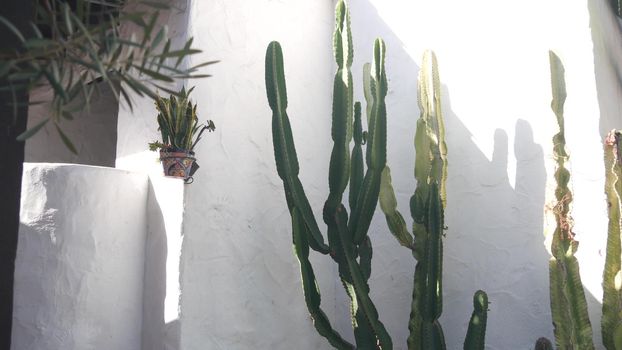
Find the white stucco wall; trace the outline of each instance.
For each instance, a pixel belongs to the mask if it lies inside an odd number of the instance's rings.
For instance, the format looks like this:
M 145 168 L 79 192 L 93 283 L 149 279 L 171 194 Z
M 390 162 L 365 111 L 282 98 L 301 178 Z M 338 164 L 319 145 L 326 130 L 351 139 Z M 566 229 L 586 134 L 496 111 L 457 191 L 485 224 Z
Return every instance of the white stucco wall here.
M 491 299 L 487 337 L 488 349 L 531 349 L 538 336 L 552 337 L 548 290 L 548 257 L 543 233 L 552 229 L 544 214 L 551 197 L 553 165 L 551 137 L 558 131 L 550 106 L 549 49 L 556 51 L 565 64 L 568 96 L 566 104 L 566 130 L 573 174 L 575 232 L 581 244 L 578 254 L 597 345 L 600 349 L 600 298 L 606 227 L 601 137 L 618 119 L 619 83 L 611 77 L 619 61 L 613 29 L 617 30 L 618 21 L 609 15 L 605 0 L 570 2 L 528 0 L 513 6 L 503 2 L 351 0 L 355 46 L 355 80 L 361 97 L 361 66 L 370 58 L 373 39 L 380 35 L 387 43 L 389 160 L 401 210 L 407 217 L 408 199 L 414 190 L 412 141 L 417 116 L 416 81 L 423 49 L 434 49 L 439 59 L 449 154 L 448 198 L 444 282 L 445 305 L 442 321 L 449 349 L 462 347 L 475 289 L 486 289 Z M 197 86 L 193 95 L 199 106 L 199 117 L 216 121 L 217 132 L 206 136 L 196 149 L 201 166 L 194 184 L 186 187 L 181 283 L 180 349 L 329 349 L 328 343 L 314 331 L 303 300 L 297 261 L 291 252 L 291 231 L 281 183 L 274 166 L 270 122 L 264 84 L 264 54 L 268 41 L 279 40 L 284 48 L 290 114 L 301 167 L 301 178 L 318 218 L 327 192 L 327 173 L 330 150 L 330 119 L 333 64 L 331 49 L 334 1 L 297 2 L 293 1 L 193 0 L 188 3 L 189 15 L 170 20 L 181 38 L 195 36 L 195 44 L 206 52 L 193 61 L 218 59 L 222 62 L 205 70 L 215 77 L 190 83 Z M 392 239 L 378 210 L 370 231 L 375 249 L 371 293 L 398 349 L 404 349 L 415 261 Z M 134 113 L 120 112 L 117 167 L 156 169 L 155 155 L 146 153 L 146 144 L 157 136 L 152 103 L 142 101 Z M 336 327 L 351 339 L 347 304 L 331 259 L 312 256 L 323 295 L 323 306 Z
M 184 185 L 182 180 L 117 169 L 66 164 L 25 163 L 22 193 L 21 224 L 16 264 L 13 342 L 14 350 L 80 349 L 175 350 L 180 349 L 179 322 L 180 298 L 180 259 L 183 236 L 181 232 L 184 206 Z
M 146 176 L 116 169 L 62 164 L 39 164 L 25 163 L 23 176 L 21 222 L 16 264 L 14 312 L 12 350 L 62 349 L 71 350 L 139 349 L 141 342 L 144 263 L 147 185 Z
M 330 123 L 332 74 L 331 41 L 333 4 L 329 1 L 268 1 L 224 0 L 210 1 L 194 0 L 191 9 L 190 35 L 195 36 L 195 44 L 206 52 L 194 61 L 218 59 L 220 63 L 207 69 L 214 77 L 194 82 L 199 117 L 214 119 L 217 129 L 201 141 L 196 150 L 201 167 L 195 176 L 195 182 L 187 188 L 182 292 L 182 346 L 183 350 L 216 349 L 329 349 L 328 345 L 313 329 L 302 295 L 298 264 L 292 253 L 289 215 L 285 204 L 281 181 L 276 175 L 272 150 L 271 132 L 264 85 L 264 60 L 266 47 L 271 40 L 280 40 L 286 53 L 286 69 L 289 80 L 289 111 L 296 134 L 302 167 L 301 177 L 318 216 L 327 191 L 326 176 L 330 146 L 328 142 Z M 320 258 L 316 266 L 326 312 L 334 318 L 335 273 L 333 263 Z
M 388 42 L 387 67 L 390 90 L 388 98 L 389 124 L 389 161 L 402 210 L 408 213 L 408 200 L 413 188 L 412 171 L 413 158 L 412 141 L 417 111 L 415 83 L 422 53 L 427 48 L 435 50 L 439 60 L 449 155 L 448 203 L 446 223 L 449 228 L 445 242 L 444 290 L 445 302 L 442 321 L 449 349 L 461 348 L 472 306 L 472 293 L 478 289 L 487 290 L 491 301 L 486 345 L 491 349 L 528 349 L 539 336 L 552 337 L 548 290 L 548 255 L 543 244 L 544 208 L 547 202 L 544 195 L 553 172 L 551 137 L 556 133 L 555 119 L 550 109 L 549 49 L 555 50 L 565 64 L 568 95 L 566 106 L 567 138 L 573 174 L 575 232 L 580 242 L 579 257 L 597 343 L 599 338 L 602 256 L 606 227 L 602 161 L 598 120 L 600 115 L 594 75 L 594 60 L 587 2 L 527 1 L 509 10 L 508 4 L 497 2 L 425 1 L 419 2 L 369 0 L 352 2 L 354 38 L 358 52 L 370 52 L 373 38 L 380 35 Z M 377 215 L 373 228 L 376 247 L 372 288 L 396 344 L 403 344 L 406 336 L 407 304 L 414 265 L 407 253 L 394 254 L 400 248 L 387 236 L 381 216 Z
M 184 186 L 183 180 L 154 175 L 149 177 L 148 192 L 146 206 L 147 216 L 144 267 L 145 265 L 143 300 L 142 350 L 180 350 L 180 312 L 181 294 L 180 263 L 183 238 L 182 225 L 184 213 Z

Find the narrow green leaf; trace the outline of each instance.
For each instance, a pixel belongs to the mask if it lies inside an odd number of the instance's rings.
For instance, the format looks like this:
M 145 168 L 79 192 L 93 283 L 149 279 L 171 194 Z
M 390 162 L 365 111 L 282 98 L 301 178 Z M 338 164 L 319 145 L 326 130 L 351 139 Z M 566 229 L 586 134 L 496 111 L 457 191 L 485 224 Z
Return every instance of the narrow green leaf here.
M 190 70 L 193 71 L 194 71 L 199 68 L 206 66 L 215 64 L 221 62 L 218 60 L 212 60 L 214 61 L 209 61 L 201 63 L 191 67 Z
M 152 78 L 160 81 L 169 82 L 174 82 L 174 79 L 169 76 L 157 72 L 137 65 L 132 66 L 142 73 Z
M 22 42 L 26 41 L 24 37 L 17 27 L 14 26 L 9 20 L 4 17 L 0 15 L 0 23 L 4 24 L 11 32 L 13 32 L 16 37 Z
M 63 111 L 62 114 L 63 118 L 67 119 L 68 120 L 73 120 L 74 118 L 71 112 L 67 111 Z
M 71 9 L 69 5 L 70 4 L 64 3 L 61 5 L 63 8 L 63 12 L 64 20 L 68 34 L 71 35 L 75 32 L 74 31 L 70 14 Z
M 9 60 L 5 61 L 0 61 L 0 78 L 3 77 L 9 73 L 13 67 L 13 61 Z
M 131 112 L 132 110 L 133 112 L 133 105 L 130 97 L 127 92 L 125 88 L 121 85 L 120 89 L 120 93 L 124 100 L 128 108 L 129 106 Z
M 48 39 L 42 38 L 30 38 L 23 43 L 24 47 L 28 49 L 45 49 L 49 47 L 49 46 L 53 46 L 57 45 L 57 42 Z
M 165 26 L 160 29 L 151 43 L 151 49 L 154 50 L 155 50 L 162 41 L 166 35 L 167 31 L 167 26 Z
M 65 90 L 57 79 L 53 73 L 47 70 L 44 70 L 43 73 L 47 79 L 54 91 L 56 96 L 57 95 L 61 97 L 61 98 L 66 99 L 67 95 Z
M 42 121 L 41 121 L 31 128 L 20 134 L 17 138 L 18 141 L 24 141 L 34 135 L 50 121 L 50 119 L 46 119 Z
M 193 42 L 194 38 L 192 37 L 190 37 L 187 41 L 184 47 L 183 51 L 189 51 L 191 50 L 191 46 Z M 177 67 L 181 64 L 182 60 L 188 56 L 192 55 L 194 53 L 189 53 L 189 54 L 181 56 L 178 57 L 176 62 L 175 67 Z M 195 51 L 199 51 L 195 53 L 197 53 L 201 52 L 201 50 L 197 50 Z
M 76 149 L 74 145 L 68 137 L 62 130 L 59 126 L 58 124 L 54 124 L 58 133 L 66 147 L 74 154 L 78 154 Z
M 156 9 L 165 10 L 169 9 L 172 7 L 166 3 L 162 2 L 154 1 L 150 1 L 142 0 L 144 1 L 140 1 L 140 3 Z

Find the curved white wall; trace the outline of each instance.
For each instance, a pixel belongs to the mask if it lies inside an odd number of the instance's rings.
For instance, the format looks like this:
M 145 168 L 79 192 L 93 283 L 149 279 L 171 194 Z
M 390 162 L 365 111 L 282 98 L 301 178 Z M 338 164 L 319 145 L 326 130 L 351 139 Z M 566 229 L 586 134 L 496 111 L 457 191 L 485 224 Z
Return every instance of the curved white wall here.
M 62 164 L 37 164 L 25 163 L 22 194 L 21 224 L 16 265 L 13 333 L 12 350 L 54 349 L 75 350 L 140 350 L 143 303 L 143 288 L 147 185 L 147 176 L 116 169 Z

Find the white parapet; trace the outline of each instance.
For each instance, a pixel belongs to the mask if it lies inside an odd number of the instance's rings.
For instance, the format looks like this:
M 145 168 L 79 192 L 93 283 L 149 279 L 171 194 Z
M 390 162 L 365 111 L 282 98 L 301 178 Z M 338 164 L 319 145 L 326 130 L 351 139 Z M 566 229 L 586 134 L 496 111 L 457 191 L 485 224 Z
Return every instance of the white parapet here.
M 110 168 L 61 164 L 25 163 L 22 191 L 21 223 L 15 277 L 15 289 L 13 339 L 12 347 L 16 350 L 35 349 L 98 349 L 134 350 L 140 348 L 141 341 L 144 262 L 147 213 L 145 207 L 148 191 L 146 175 Z

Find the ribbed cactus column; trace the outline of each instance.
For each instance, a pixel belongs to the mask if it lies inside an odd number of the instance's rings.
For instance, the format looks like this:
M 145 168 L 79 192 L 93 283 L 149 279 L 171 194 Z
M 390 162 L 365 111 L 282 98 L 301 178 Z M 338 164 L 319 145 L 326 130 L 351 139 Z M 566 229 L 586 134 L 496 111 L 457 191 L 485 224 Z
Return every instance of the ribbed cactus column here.
M 367 234 L 378 200 L 381 174 L 386 162 L 386 109 L 384 99 L 387 92 L 387 82 L 384 67 L 385 45 L 379 38 L 374 45 L 373 63 L 367 78 L 374 87 L 374 103 L 367 106 L 369 127 L 368 138 L 362 130 L 361 111 L 360 103 L 353 104 L 353 80 L 351 70 L 353 53 L 349 11 L 345 2 L 339 1 L 336 7 L 336 20 L 333 41 L 334 54 L 337 65 L 333 88 L 333 103 L 331 136 L 334 143 L 329 166 L 329 195 L 323 209 L 323 219 L 327 227 L 328 245 L 325 244 L 298 176 L 299 167 L 288 116 L 286 112 L 287 102 L 282 53 L 279 43 L 274 42 L 269 45 L 266 56 L 266 85 L 269 104 L 273 112 L 273 140 L 277 172 L 283 181 L 286 198 L 292 219 L 294 250 L 300 264 L 306 303 L 319 333 L 338 349 L 352 349 L 356 346 L 344 340 L 331 326 L 320 306 L 320 293 L 309 258 L 309 248 L 330 256 L 337 263 L 341 281 L 351 301 L 351 313 L 357 349 L 392 349 L 392 341 L 379 317 L 376 309 L 370 298 L 368 280 L 371 273 L 372 246 Z M 349 199 L 351 218 L 342 203 L 344 191 L 351 180 Z M 366 170 L 363 161 L 363 145 L 366 140 Z M 354 137 L 354 149 L 350 155 L 350 143 Z
M 621 223 L 622 165 L 622 147 L 620 143 L 622 136 L 619 130 L 611 130 L 605 142 L 604 149 L 606 173 L 606 181 L 605 188 L 608 204 L 608 213 L 609 219 L 606 258 L 603 276 L 603 298 L 601 327 L 603 342 L 607 350 L 622 350 L 622 344 L 622 252 L 621 247 L 622 227 Z
M 409 326 L 408 348 L 412 350 L 426 350 L 445 349 L 443 330 L 438 320 L 442 312 L 442 277 L 444 222 L 444 213 L 446 202 L 447 150 L 444 138 L 445 134 L 441 107 L 440 82 L 436 58 L 433 52 L 428 51 L 424 55 L 419 77 L 418 100 L 421 113 L 417 123 L 417 130 L 415 136 L 415 177 L 417 181 L 417 187 L 410 201 L 410 209 L 413 220 L 413 234 L 409 233 L 405 220 L 397 208 L 397 203 L 391 181 L 391 173 L 388 166 L 383 170 L 380 197 L 380 203 L 390 231 L 401 245 L 411 249 L 417 263 L 415 270 L 412 305 Z M 483 350 L 484 344 L 488 302 L 487 295 L 482 290 L 474 294 L 474 310 L 464 348 Z M 373 83 L 366 86 L 366 97 L 371 95 L 367 91 L 374 91 Z
M 569 213 L 572 200 L 572 194 L 568 186 L 570 178 L 570 172 L 565 166 L 569 157 L 565 149 L 565 139 L 563 109 L 566 95 L 564 68 L 560 60 L 553 52 L 549 52 L 551 70 L 552 98 L 551 106 L 556 116 L 560 131 L 553 138 L 553 151 L 557 164 L 557 168 L 554 175 L 557 185 L 555 192 L 557 202 L 553 209 L 557 225 L 553 235 L 551 250 L 552 257 L 549 263 L 551 308 L 557 348 L 583 350 L 594 349 L 591 326 L 587 311 L 587 304 L 579 272 L 579 263 L 574 255 L 578 247 L 578 243 L 575 239 L 572 230 L 572 221 Z
M 470 320 L 466 338 L 464 344 L 464 349 L 467 350 L 484 349 L 485 345 L 485 334 L 487 322 L 487 314 L 489 303 L 487 294 L 479 289 L 474 295 L 473 299 L 474 309 Z
M 269 104 L 273 111 L 272 122 L 274 151 L 277 171 L 283 181 L 286 199 L 292 220 L 292 230 L 294 250 L 300 264 L 305 300 L 317 331 L 323 336 L 337 349 L 353 349 L 354 347 L 342 338 L 332 327 L 327 317 L 320 307 L 321 297 L 312 266 L 309 260 L 309 247 L 310 247 L 326 255 L 329 251 L 313 215 L 310 205 L 298 177 L 299 167 L 289 119 L 286 112 L 287 104 L 287 98 L 283 62 L 282 50 L 278 42 L 272 42 L 268 47 L 266 55 L 266 82 Z

